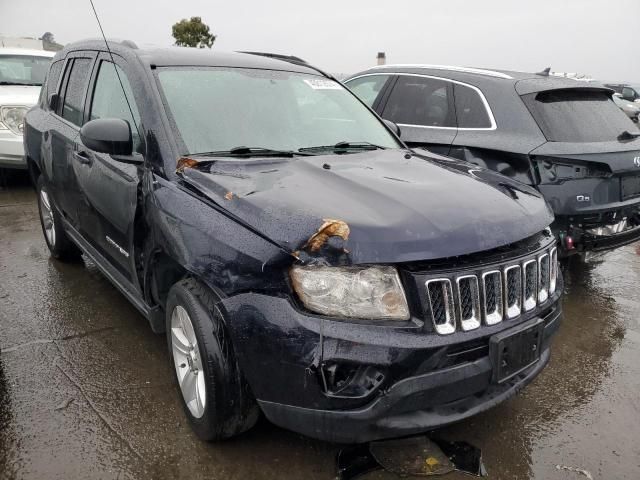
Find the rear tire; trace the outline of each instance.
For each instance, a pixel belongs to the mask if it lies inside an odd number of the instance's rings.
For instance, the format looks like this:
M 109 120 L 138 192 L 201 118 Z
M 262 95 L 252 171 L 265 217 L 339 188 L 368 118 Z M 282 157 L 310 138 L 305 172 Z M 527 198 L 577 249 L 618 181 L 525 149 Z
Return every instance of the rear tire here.
M 259 416 L 259 409 L 240 370 L 224 325 L 221 311 L 215 305 L 219 299 L 211 290 L 193 278 L 187 278 L 176 283 L 169 291 L 166 308 L 166 330 L 172 368 L 185 413 L 191 426 L 200 439 L 207 441 L 215 441 L 230 438 L 252 428 Z
M 53 205 L 52 201 L 48 188 L 45 184 L 42 176 L 38 176 L 36 187 L 38 198 L 39 216 L 42 229 L 46 244 L 52 256 L 57 259 L 65 261 L 77 261 L 81 255 L 81 251 L 67 236 L 62 227 L 62 220 L 59 214 Z

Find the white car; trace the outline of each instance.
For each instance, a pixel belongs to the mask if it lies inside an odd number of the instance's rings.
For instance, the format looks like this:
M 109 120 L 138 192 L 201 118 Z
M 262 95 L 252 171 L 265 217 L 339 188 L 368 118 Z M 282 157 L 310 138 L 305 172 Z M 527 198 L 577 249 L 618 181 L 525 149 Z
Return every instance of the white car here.
M 56 52 L 15 48 L 0 48 L 0 168 L 10 168 L 27 169 L 23 147 L 23 121 L 25 113 L 37 103 L 41 88 L 52 57 Z

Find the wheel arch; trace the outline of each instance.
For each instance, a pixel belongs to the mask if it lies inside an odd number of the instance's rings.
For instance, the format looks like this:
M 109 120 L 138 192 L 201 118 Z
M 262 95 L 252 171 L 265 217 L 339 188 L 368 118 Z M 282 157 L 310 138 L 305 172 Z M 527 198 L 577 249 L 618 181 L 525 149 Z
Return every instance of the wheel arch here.
M 162 250 L 156 250 L 151 256 L 147 266 L 145 278 L 145 296 L 149 303 L 160 306 L 162 310 L 165 310 L 167 298 L 169 291 L 173 285 L 182 279 L 187 277 L 190 273 L 182 265 Z

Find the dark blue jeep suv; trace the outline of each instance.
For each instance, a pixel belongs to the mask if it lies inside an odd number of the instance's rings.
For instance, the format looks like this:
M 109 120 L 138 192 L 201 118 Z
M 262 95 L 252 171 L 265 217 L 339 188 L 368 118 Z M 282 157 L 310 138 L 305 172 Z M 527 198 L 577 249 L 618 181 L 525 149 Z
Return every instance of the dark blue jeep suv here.
M 26 115 L 24 140 L 29 167 L 37 188 L 42 228 L 52 256 L 62 260 L 83 255 L 93 262 L 149 321 L 154 332 L 166 332 L 172 367 L 187 417 L 196 433 L 206 441 L 227 438 L 251 428 L 261 411 L 274 423 L 310 436 L 341 442 L 355 442 L 419 432 L 469 417 L 511 396 L 538 374 L 549 360 L 550 338 L 559 326 L 561 283 L 554 240 L 548 228 L 554 217 L 542 197 L 533 189 L 491 171 L 437 155 L 411 153 L 395 135 L 394 130 L 337 81 L 295 57 L 242 53 L 223 53 L 183 48 L 141 49 L 127 42 L 86 41 L 67 46 L 54 57 L 39 104 Z

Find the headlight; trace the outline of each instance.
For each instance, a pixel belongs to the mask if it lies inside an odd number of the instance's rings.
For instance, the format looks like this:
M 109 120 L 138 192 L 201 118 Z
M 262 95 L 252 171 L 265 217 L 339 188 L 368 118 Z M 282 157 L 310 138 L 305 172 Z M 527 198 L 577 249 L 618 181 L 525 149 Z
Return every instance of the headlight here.
M 310 310 L 324 315 L 354 318 L 386 320 L 409 320 L 409 311 L 405 295 L 396 269 L 388 266 L 356 267 L 294 266 L 290 270 L 293 287 L 303 304 Z
M 0 108 L 0 121 L 10 130 L 17 135 L 23 135 L 24 123 L 24 117 L 29 108 L 22 106 L 6 106 Z

